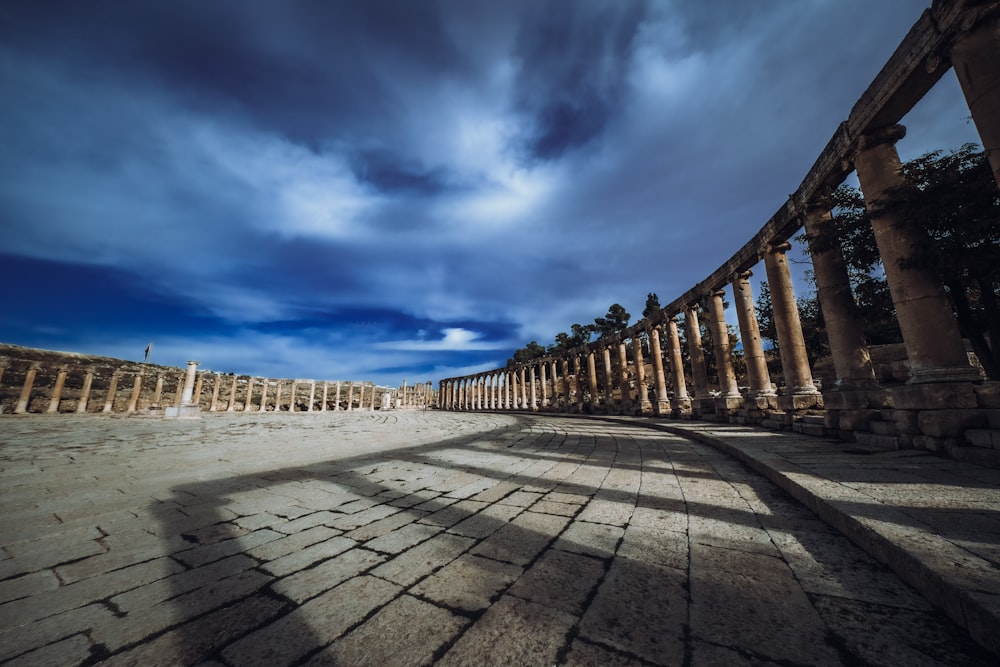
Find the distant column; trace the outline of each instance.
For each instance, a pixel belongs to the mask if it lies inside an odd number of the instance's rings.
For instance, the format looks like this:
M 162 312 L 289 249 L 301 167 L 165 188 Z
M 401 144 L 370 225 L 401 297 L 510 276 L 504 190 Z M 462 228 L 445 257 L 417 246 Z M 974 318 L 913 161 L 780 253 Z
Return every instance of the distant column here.
M 275 397 L 274 401 L 275 405 L 274 412 L 281 412 L 281 402 L 282 386 L 283 384 L 281 379 L 276 379 L 275 384 L 276 388 L 275 393 Z
M 625 340 L 620 338 L 617 343 L 618 357 L 618 364 L 620 387 L 620 409 L 623 414 L 628 412 L 631 408 L 631 390 L 628 375 L 628 371 L 627 348 Z
M 297 394 L 297 380 L 293 379 L 291 382 L 289 406 L 288 412 L 296 412 L 297 410 L 296 406 Z M 352 385 L 352 391 L 353 389 L 353 383 Z
M 19 398 L 14 410 L 14 414 L 22 414 L 27 412 L 30 401 L 30 395 L 37 372 L 40 367 L 39 362 L 32 362 L 26 373 Z
M 892 298 L 910 365 L 910 383 L 980 379 L 979 371 L 971 366 L 946 293 L 939 281 L 928 271 L 919 267 L 901 268 L 900 263 L 909 255 L 911 247 L 923 232 L 904 225 L 897 215 L 885 207 L 885 201 L 891 190 L 904 184 L 899 158 L 894 145 L 906 132 L 898 124 L 863 137 L 854 162 Z M 777 325 L 777 305 L 775 316 Z
M 530 398 L 530 411 L 538 411 L 539 408 L 537 399 L 536 386 L 536 365 L 530 365 L 529 370 Z
M 832 358 L 837 377 L 836 388 L 862 387 L 876 385 L 876 377 L 855 301 L 852 293 L 848 271 L 839 243 L 830 243 L 822 240 L 823 227 L 832 225 L 830 209 L 825 206 L 815 206 L 808 209 L 804 217 L 804 225 L 809 245 L 815 278 L 817 296 L 820 302 Z
M 569 363 L 568 357 L 563 357 L 560 361 L 560 366 L 559 379 L 560 391 L 556 393 L 559 398 L 559 404 L 562 410 L 568 412 L 571 398 Z
M 635 371 L 637 399 L 640 413 L 644 415 L 652 413 L 652 404 L 649 398 L 649 393 L 645 375 L 645 364 L 641 336 L 637 335 L 632 338 L 633 352 L 633 360 Z
M 602 352 L 603 364 L 604 396 L 604 409 L 606 413 L 611 413 L 613 404 L 613 373 L 611 359 L 611 352 L 609 344 L 602 344 L 601 348 Z
M 309 404 L 307 412 L 312 412 L 314 409 L 316 382 L 311 380 L 310 387 L 310 393 Z
M 340 411 L 341 385 L 341 381 L 336 382 L 335 397 L 335 411 Z
M 252 376 L 248 376 L 247 384 L 246 397 L 244 405 L 243 412 L 247 413 L 251 411 L 252 405 L 252 396 L 255 380 Z
M 519 370 L 518 380 L 521 390 L 521 410 L 527 410 L 531 409 L 528 400 L 528 390 L 526 378 L 526 369 L 523 365 Z
M 734 306 L 737 315 L 749 384 L 749 397 L 776 396 L 771 383 L 762 344 L 751 287 L 749 282 L 752 272 L 748 270 L 734 275 L 732 279 L 732 286 L 734 297 Z
M 352 411 L 354 410 L 353 403 L 354 389 L 354 385 L 352 381 L 348 387 L 347 410 Z
M 327 407 L 328 395 L 328 387 L 329 383 L 324 380 L 322 390 L 322 402 L 321 411 L 325 412 L 329 408 Z
M 266 412 L 268 390 L 269 388 L 269 379 L 265 377 L 261 377 L 261 395 L 259 407 L 257 412 Z
M 112 413 L 119 375 L 119 371 L 116 369 L 112 374 L 109 383 L 105 404 L 103 408 L 103 413 Z
M 214 374 L 213 379 L 213 391 L 209 411 L 212 412 L 217 411 L 218 407 L 218 400 L 220 392 L 221 378 L 222 376 L 218 374 Z M 154 402 L 153 407 L 158 407 L 160 391 L 162 390 L 162 376 L 159 376 L 157 383 L 157 392 L 154 398 Z
M 588 348 L 587 353 L 587 370 L 590 398 L 589 404 L 591 412 L 594 412 L 599 405 L 599 401 L 595 353 L 593 349 Z
M 685 310 L 685 329 L 689 350 L 689 355 L 692 367 L 692 378 L 694 386 L 694 398 L 706 398 L 710 396 L 705 359 L 697 313 L 697 306 L 692 305 Z
M 133 413 L 137 411 L 139 398 L 140 397 L 143 378 L 143 373 L 139 372 L 135 376 L 132 390 L 126 410 L 127 413 Z
M 359 400 L 358 398 L 359 404 L 358 409 L 361 410 L 364 408 L 364 404 L 365 386 L 363 381 L 359 387 Z
M 576 407 L 578 412 L 583 412 L 585 408 L 585 404 L 584 393 L 582 383 L 582 355 L 579 351 L 573 356 L 573 360 L 576 396 Z
M 544 409 L 550 406 L 547 384 L 547 363 L 543 361 L 538 364 L 539 372 L 539 379 L 541 400 L 540 407 Z
M 227 404 L 226 412 L 233 412 L 234 410 L 236 393 L 237 389 L 237 381 L 238 377 L 234 374 L 232 377 L 232 383 L 230 389 L 230 395 Z
M 80 399 L 76 411 L 78 413 L 86 413 L 93 379 L 95 371 L 94 367 L 86 367 Z
M 795 395 L 819 394 L 813 382 L 786 255 L 791 246 L 787 243 L 771 244 L 764 258 L 771 294 L 774 323 L 779 340 L 779 351 L 788 394 Z M 951 317 L 950 308 L 947 316 Z
M 733 367 L 728 329 L 726 324 L 723 301 L 724 292 L 720 289 L 712 292 L 708 297 L 709 325 L 711 327 L 720 392 L 723 398 L 737 398 L 741 396 Z
M 196 379 L 193 395 L 192 403 L 195 405 L 199 405 L 200 403 L 203 386 L 203 374 L 199 374 Z
M 656 398 L 657 402 L 655 411 L 657 415 L 662 415 L 669 412 L 669 400 L 666 383 L 660 337 L 662 329 L 662 325 L 656 324 L 648 329 L 647 333 L 650 341 L 650 353 L 652 357 L 655 385 Z
M 181 404 L 183 399 L 183 388 L 185 377 L 187 376 L 183 373 L 178 376 L 174 397 L 174 406 L 178 408 Z
M 58 413 L 59 405 L 65 382 L 67 374 L 67 370 L 64 366 L 57 369 L 57 375 L 51 395 L 50 402 L 46 413 Z

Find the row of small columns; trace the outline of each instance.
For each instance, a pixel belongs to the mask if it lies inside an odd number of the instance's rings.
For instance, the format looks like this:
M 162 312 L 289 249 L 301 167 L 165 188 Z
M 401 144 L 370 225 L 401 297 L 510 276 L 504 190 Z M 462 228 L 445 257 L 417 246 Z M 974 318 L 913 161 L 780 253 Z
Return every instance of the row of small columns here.
M 333 394 L 335 412 L 341 410 L 342 385 L 346 384 L 347 410 L 354 410 L 354 388 L 358 388 L 358 409 L 365 409 L 374 410 L 378 392 L 374 385 L 367 385 L 369 391 L 366 396 L 366 383 L 318 382 L 311 380 L 292 380 L 289 395 L 290 399 L 286 410 L 282 410 L 282 394 L 285 381 L 246 376 L 247 387 L 242 412 L 262 412 L 267 409 L 269 388 L 273 385 L 276 390 L 272 404 L 275 411 L 297 412 L 294 399 L 299 385 L 309 383 L 310 397 L 306 412 L 313 412 L 319 388 L 321 395 L 319 411 L 327 411 L 328 394 Z M 205 375 L 196 372 L 198 362 L 189 362 L 187 370 L 179 374 L 172 406 L 198 404 Z M 214 374 L 213 391 L 208 411 L 235 411 L 237 388 L 243 376 L 232 376 L 227 399 L 225 394 L 220 398 L 223 374 Z M 13 411 L 16 415 L 28 412 L 36 377 L 41 365 L 34 361 L 26 371 L 18 398 Z M 69 367 L 57 367 L 55 381 L 49 394 L 49 403 L 45 413 L 58 414 Z M 95 370 L 92 366 L 84 369 L 83 382 L 75 412 L 85 414 L 88 410 Z M 122 372 L 115 370 L 110 377 L 101 413 L 112 414 Z M 137 412 L 145 373 L 135 373 L 126 412 L 131 413 Z M 165 378 L 158 374 L 150 407 L 160 408 Z M 259 383 L 260 395 L 256 405 L 252 404 L 254 391 Z M 6 367 L 0 365 L 0 382 Z

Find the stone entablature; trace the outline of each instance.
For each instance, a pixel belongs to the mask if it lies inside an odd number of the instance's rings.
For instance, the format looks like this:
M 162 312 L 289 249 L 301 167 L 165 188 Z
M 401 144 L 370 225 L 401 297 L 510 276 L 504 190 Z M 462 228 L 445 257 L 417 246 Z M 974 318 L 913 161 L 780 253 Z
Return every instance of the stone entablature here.
M 974 0 L 939 0 L 926 10 L 839 126 L 798 187 L 767 222 L 726 262 L 655 314 L 618 333 L 580 347 L 499 370 L 441 381 L 442 408 L 461 410 L 553 410 L 665 416 L 751 423 L 849 439 L 874 446 L 919 447 L 1000 464 L 1000 382 L 986 382 L 965 351 L 942 286 L 920 269 L 898 270 L 899 251 L 910 243 L 906 232 L 878 204 L 879 196 L 902 179 L 895 145 L 906 133 L 897 123 L 953 66 L 1000 186 L 1000 3 Z M 850 284 L 838 249 L 813 252 L 818 297 L 827 323 L 835 380 L 818 388 L 808 364 L 786 254 L 789 239 L 803 227 L 812 235 L 831 219 L 825 194 L 845 180 L 855 170 L 865 195 L 904 340 L 909 372 L 905 386 L 879 386 L 861 330 L 852 312 Z M 775 387 L 763 358 L 747 275 L 762 262 L 770 285 L 784 386 Z M 736 386 L 722 304 L 727 285 L 731 289 L 747 363 L 747 388 Z M 699 328 L 700 317 L 712 334 L 717 378 L 710 386 Z M 683 368 L 677 321 L 684 325 L 688 346 L 688 369 Z M 481 392 L 494 392 L 497 384 L 514 399 L 499 405 Z

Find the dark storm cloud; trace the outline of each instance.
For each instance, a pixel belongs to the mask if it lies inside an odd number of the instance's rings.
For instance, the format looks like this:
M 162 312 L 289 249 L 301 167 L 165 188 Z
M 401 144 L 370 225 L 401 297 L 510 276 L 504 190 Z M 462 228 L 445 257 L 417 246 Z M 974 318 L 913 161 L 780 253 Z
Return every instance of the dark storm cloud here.
M 92 1 L 0 4 L 0 222 L 9 265 L 55 277 L 50 289 L 4 307 L 0 336 L 114 354 L 116 345 L 142 350 L 156 328 L 159 353 L 208 359 L 215 368 L 281 375 L 309 373 L 389 375 L 419 369 L 436 377 L 489 367 L 532 338 L 544 343 L 573 323 L 590 322 L 617 301 L 636 315 L 651 290 L 667 303 L 726 260 L 792 193 L 825 143 L 922 9 L 908 0 L 779 2 L 457 0 L 124 2 Z M 959 145 L 972 133 L 955 82 L 946 82 L 912 118 L 902 153 Z M 77 306 L 87 292 L 56 288 L 64 281 L 97 285 L 123 308 L 103 303 L 91 318 Z M 90 338 L 58 339 L 57 330 L 84 332 Z M 100 338 L 101 320 L 115 336 Z

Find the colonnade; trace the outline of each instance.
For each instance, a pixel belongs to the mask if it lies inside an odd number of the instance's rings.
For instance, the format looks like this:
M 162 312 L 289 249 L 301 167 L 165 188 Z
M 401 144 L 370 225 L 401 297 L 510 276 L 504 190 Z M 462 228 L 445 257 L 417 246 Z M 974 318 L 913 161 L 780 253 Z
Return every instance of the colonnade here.
M 904 183 L 896 145 L 906 134 L 898 122 L 952 65 L 1000 186 L 1000 56 L 1000 11 L 996 4 L 942 0 L 924 13 L 831 139 L 798 189 L 745 245 L 721 267 L 658 312 L 614 336 L 532 361 L 440 382 L 441 406 L 451 410 L 542 410 L 651 415 L 761 423 L 781 428 L 809 422 L 817 432 L 858 437 L 879 431 L 894 439 L 894 444 L 941 450 L 972 442 L 962 434 L 987 426 L 985 410 L 1000 400 L 998 382 L 985 382 L 980 369 L 971 363 L 944 288 L 932 273 L 917 267 L 899 268 L 919 234 L 905 225 L 883 204 L 892 189 Z M 832 217 L 827 194 L 854 170 L 860 183 L 902 334 L 910 374 L 905 386 L 880 387 L 856 310 L 841 249 L 815 243 Z M 818 387 L 810 369 L 788 261 L 789 239 L 805 227 L 836 378 L 826 386 Z M 749 279 L 761 263 L 769 283 L 780 358 L 781 386 L 769 375 Z M 733 302 L 745 368 L 742 387 L 737 379 L 723 303 L 727 295 Z M 711 338 L 711 350 L 703 344 L 700 318 Z M 706 361 L 709 352 L 716 369 L 710 385 Z M 887 427 L 870 431 L 873 421 L 892 421 Z M 684 332 L 688 349 L 681 350 L 680 331 Z
M 343 381 L 320 381 L 309 379 L 272 379 L 258 376 L 197 372 L 198 362 L 189 362 L 185 370 L 129 364 L 115 368 L 72 365 L 47 366 L 39 362 L 20 362 L 15 359 L 0 359 L 0 390 L 4 389 L 4 378 L 12 378 L 11 367 L 18 367 L 19 387 L 7 386 L 0 401 L 0 412 L 19 414 L 39 414 L 75 413 L 80 414 L 145 413 L 158 414 L 169 409 L 185 406 L 197 407 L 206 412 L 252 413 L 269 412 L 315 412 L 387 409 L 395 405 L 397 390 L 379 386 L 371 382 Z M 427 393 L 427 385 L 416 385 L 408 394 L 410 404 L 416 406 L 434 398 Z M 45 379 L 45 386 L 40 386 L 39 377 Z

